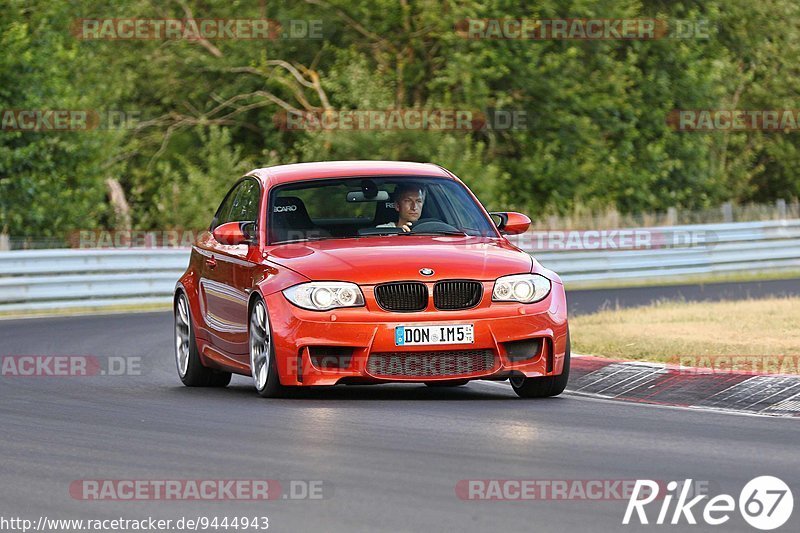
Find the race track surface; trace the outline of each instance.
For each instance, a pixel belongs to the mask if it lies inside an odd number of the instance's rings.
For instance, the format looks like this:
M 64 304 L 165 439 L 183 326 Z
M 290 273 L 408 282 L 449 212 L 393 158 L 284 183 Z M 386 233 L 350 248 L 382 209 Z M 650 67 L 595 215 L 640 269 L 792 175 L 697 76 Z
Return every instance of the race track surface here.
M 570 315 L 590 313 L 607 308 L 621 308 L 645 305 L 661 300 L 706 301 L 739 300 L 754 298 L 800 296 L 800 278 L 788 279 L 739 282 L 730 282 L 661 286 L 634 287 L 611 289 L 587 289 L 571 290 L 568 282 L 566 286 Z
M 736 513 L 725 526 L 621 526 L 627 501 L 464 501 L 455 494 L 458 480 L 483 479 L 619 480 L 646 478 L 665 481 L 691 478 L 707 484 L 713 494 L 728 493 L 736 498 L 746 482 L 759 475 L 777 475 L 794 489 L 796 508 L 800 499 L 800 462 L 797 455 L 800 430 L 797 420 L 736 415 L 621 403 L 570 395 L 539 401 L 518 400 L 508 385 L 477 382 L 452 390 L 430 389 L 420 385 L 344 386 L 287 400 L 264 400 L 256 395 L 248 378 L 235 377 L 229 389 L 185 389 L 176 376 L 172 351 L 172 319 L 169 313 L 0 321 L 0 355 L 84 355 L 141 358 L 141 375 L 74 377 L 0 377 L 0 437 L 2 472 L 0 515 L 33 518 L 147 518 L 268 516 L 272 531 L 702 531 L 756 531 Z M 249 479 L 322 480 L 325 496 L 322 500 L 230 501 L 86 501 L 70 497 L 70 482 L 83 479 Z M 781 530 L 800 531 L 799 510 Z M 659 507 L 648 507 L 653 521 Z

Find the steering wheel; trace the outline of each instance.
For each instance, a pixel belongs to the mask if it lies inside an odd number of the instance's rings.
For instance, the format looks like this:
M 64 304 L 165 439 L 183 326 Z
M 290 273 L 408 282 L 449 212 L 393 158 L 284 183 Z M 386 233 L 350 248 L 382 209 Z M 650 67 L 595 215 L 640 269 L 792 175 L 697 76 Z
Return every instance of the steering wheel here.
M 459 232 L 457 228 L 438 219 L 432 218 L 424 218 L 426 219 L 421 219 L 412 225 L 411 232 Z

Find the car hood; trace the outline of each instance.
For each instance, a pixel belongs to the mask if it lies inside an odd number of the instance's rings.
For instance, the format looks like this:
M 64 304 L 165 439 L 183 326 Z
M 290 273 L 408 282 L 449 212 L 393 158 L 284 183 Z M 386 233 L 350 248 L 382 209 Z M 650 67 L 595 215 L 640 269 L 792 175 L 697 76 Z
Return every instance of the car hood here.
M 480 237 L 394 235 L 386 237 L 365 237 L 357 239 L 333 239 L 304 243 L 290 243 L 273 247 L 268 250 L 268 260 L 295 271 L 312 280 L 326 280 L 347 281 L 368 285 L 397 280 L 435 281 L 442 279 L 471 279 L 488 281 L 504 275 L 530 272 L 534 262 L 530 256 L 504 240 Z M 433 275 L 425 276 L 419 272 L 425 267 L 434 270 Z

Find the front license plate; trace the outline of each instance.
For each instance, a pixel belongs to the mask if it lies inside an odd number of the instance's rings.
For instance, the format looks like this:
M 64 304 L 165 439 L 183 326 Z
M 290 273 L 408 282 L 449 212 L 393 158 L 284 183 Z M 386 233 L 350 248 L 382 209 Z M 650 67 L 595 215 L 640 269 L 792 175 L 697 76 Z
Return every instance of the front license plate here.
M 396 346 L 424 345 L 455 344 L 472 344 L 474 341 L 473 324 L 468 324 L 446 325 L 421 326 L 395 326 L 395 340 Z

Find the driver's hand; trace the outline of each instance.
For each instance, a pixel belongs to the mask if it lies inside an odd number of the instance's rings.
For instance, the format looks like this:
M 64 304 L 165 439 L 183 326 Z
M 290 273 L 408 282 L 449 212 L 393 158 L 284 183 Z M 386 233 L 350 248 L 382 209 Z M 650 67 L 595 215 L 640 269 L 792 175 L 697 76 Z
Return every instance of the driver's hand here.
M 411 228 L 412 222 L 408 222 L 402 226 L 401 227 L 404 232 L 411 232 Z

